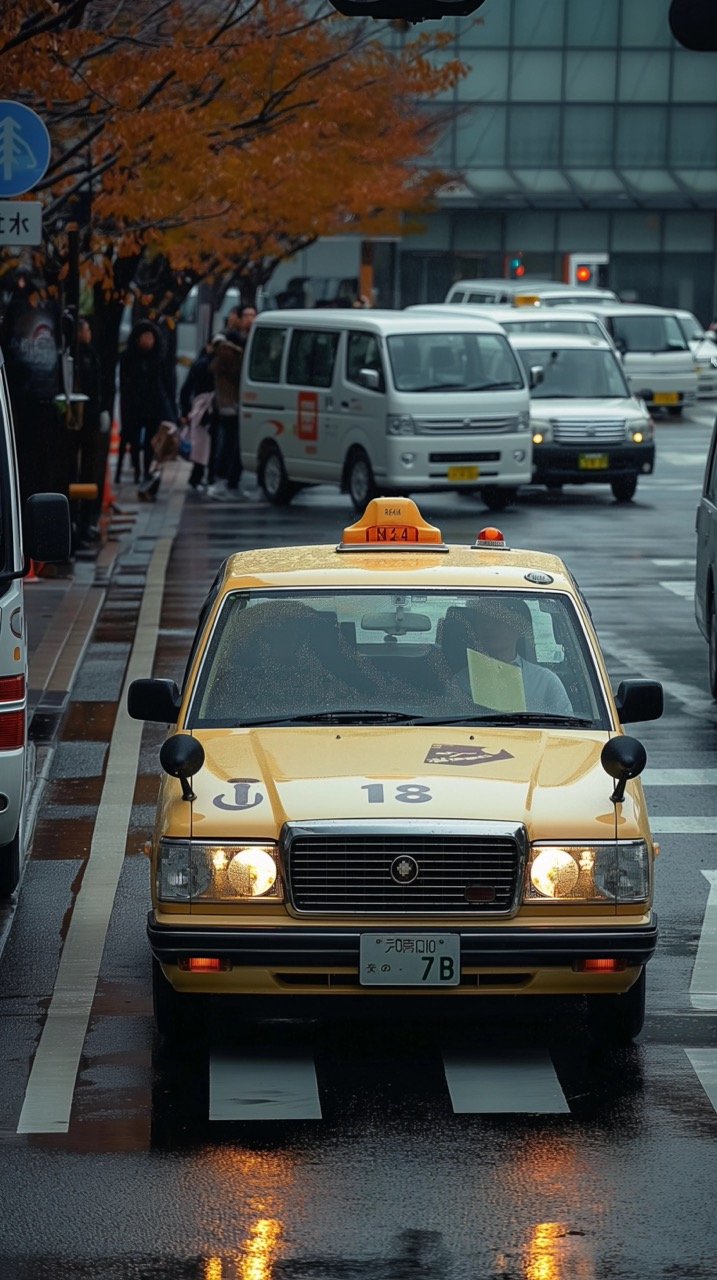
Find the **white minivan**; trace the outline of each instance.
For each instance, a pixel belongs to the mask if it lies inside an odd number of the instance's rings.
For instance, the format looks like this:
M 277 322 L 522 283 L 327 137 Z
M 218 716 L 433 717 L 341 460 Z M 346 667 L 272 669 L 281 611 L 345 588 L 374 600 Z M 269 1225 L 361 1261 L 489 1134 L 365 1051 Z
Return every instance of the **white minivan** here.
M 60 494 L 37 494 L 30 497 L 21 511 L 18 471 L 7 381 L 0 351 L 0 900 L 7 900 L 18 886 L 22 864 L 24 827 L 24 805 L 29 769 L 27 733 L 27 680 L 28 670 L 27 629 L 23 597 L 23 579 L 30 569 L 30 559 L 41 561 L 65 561 L 70 555 L 70 520 L 67 498 Z
M 245 469 L 256 473 L 267 499 L 283 505 L 304 485 L 333 483 L 349 494 L 359 512 L 378 492 L 401 493 L 450 490 L 477 491 L 491 510 L 503 510 L 532 475 L 528 380 L 502 328 L 489 320 L 388 311 L 321 309 L 261 313 L 253 325 L 243 363 L 240 402 L 241 457 Z
M 622 355 L 624 370 L 632 393 L 645 401 L 649 408 L 664 407 L 670 416 L 679 416 L 684 408 L 694 404 L 697 392 L 697 376 L 693 355 L 674 311 L 644 304 L 602 304 L 594 310 L 608 329 L 615 344 Z

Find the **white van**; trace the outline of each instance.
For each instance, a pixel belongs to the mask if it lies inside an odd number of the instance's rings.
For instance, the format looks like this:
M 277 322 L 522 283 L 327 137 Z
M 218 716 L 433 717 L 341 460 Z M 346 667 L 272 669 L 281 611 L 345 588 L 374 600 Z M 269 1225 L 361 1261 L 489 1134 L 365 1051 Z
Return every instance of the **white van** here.
M 494 279 L 458 280 L 451 286 L 444 300 L 446 304 L 536 306 L 590 305 L 620 300 L 612 290 L 582 286 L 571 286 L 559 281 L 534 279 L 523 277 L 519 279 Z
M 298 488 L 308 484 L 333 483 L 348 493 L 359 512 L 380 491 L 395 493 L 448 490 L 478 491 L 491 510 L 504 509 L 532 474 L 528 381 L 502 328 L 488 320 L 413 315 L 406 311 L 329 310 L 263 312 L 254 323 L 243 363 L 240 399 L 242 465 L 256 474 L 267 498 L 276 505 L 289 502 Z
M 438 317 L 468 315 L 478 318 L 487 318 L 499 324 L 511 338 L 514 334 L 562 333 L 588 337 L 601 338 L 612 344 L 612 340 L 603 322 L 593 311 L 570 307 L 564 308 L 543 308 L 482 305 L 484 306 L 444 304 L 421 304 L 408 307 L 405 311 L 413 313 L 433 314 Z
M 23 550 L 21 509 L 16 455 L 8 389 L 2 355 L 0 351 L 0 899 L 5 900 L 14 892 L 19 880 L 23 849 L 23 806 L 28 765 L 27 732 L 27 630 L 23 604 L 23 579 L 29 569 L 29 558 L 40 561 L 67 560 L 70 554 L 70 523 L 67 499 L 61 494 L 37 494 L 27 500 L 24 512 L 26 546 Z
M 697 376 L 693 356 L 674 310 L 643 304 L 605 304 L 595 308 L 596 314 L 603 320 L 623 358 L 623 365 L 632 393 L 645 401 L 650 408 L 665 407 L 671 416 L 679 416 L 684 408 L 695 403 L 697 391 Z
M 688 310 L 675 310 L 675 314 L 693 355 L 697 379 L 697 398 L 712 398 L 717 396 L 717 334 L 711 331 L 706 331 L 695 315 Z

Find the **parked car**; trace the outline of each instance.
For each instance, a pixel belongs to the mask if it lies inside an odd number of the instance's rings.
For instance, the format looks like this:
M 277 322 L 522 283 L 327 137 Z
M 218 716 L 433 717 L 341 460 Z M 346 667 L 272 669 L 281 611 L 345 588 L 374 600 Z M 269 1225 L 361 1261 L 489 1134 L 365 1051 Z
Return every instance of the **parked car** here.
M 708 644 L 708 678 L 711 695 L 717 701 L 717 466 L 717 419 L 715 419 L 705 469 L 702 490 L 696 516 L 696 557 L 695 612 L 697 624 Z
M 605 302 L 619 302 L 618 296 L 613 290 L 568 285 L 561 281 L 542 280 L 524 277 L 518 280 L 506 279 L 463 280 L 453 283 L 446 296 L 445 303 L 452 304 L 534 306 L 589 305 Z
M 711 398 L 717 396 L 717 334 L 710 330 L 706 331 L 694 314 L 685 310 L 676 310 L 675 314 L 693 355 L 697 376 L 697 398 Z
M 632 392 L 646 401 L 649 409 L 664 407 L 670 416 L 679 417 L 684 409 L 695 403 L 697 392 L 697 375 L 691 350 L 674 310 L 641 304 L 608 304 L 595 307 L 597 315 L 603 320 L 622 356 L 626 376 Z
M 543 377 L 531 390 L 531 424 L 533 444 L 533 482 L 556 490 L 566 484 L 609 483 L 617 502 L 631 501 L 640 475 L 652 473 L 654 465 L 654 427 L 645 403 L 630 393 L 620 360 L 610 341 L 560 334 L 512 335 L 511 342 L 526 369 L 542 367 Z
M 609 332 L 601 319 L 591 311 L 571 307 L 531 308 L 518 308 L 510 306 L 459 304 L 449 304 L 413 305 L 405 310 L 412 313 L 431 313 L 437 316 L 471 315 L 480 318 L 488 318 L 501 325 L 509 336 L 520 333 L 563 333 L 604 339 L 613 345 Z

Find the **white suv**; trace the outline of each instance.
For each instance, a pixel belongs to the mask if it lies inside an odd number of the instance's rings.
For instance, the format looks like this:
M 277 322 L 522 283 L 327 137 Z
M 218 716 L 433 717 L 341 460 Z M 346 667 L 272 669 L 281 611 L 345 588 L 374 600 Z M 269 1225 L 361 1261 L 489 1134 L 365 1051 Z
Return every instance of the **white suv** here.
M 533 482 L 558 491 L 564 484 L 609 483 L 616 501 L 627 502 L 633 498 L 640 474 L 651 474 L 654 466 L 654 428 L 645 403 L 630 393 L 618 355 L 609 341 L 561 334 L 512 335 L 510 340 L 526 371 L 542 367 L 542 380 L 531 389 L 531 424 L 533 443 Z

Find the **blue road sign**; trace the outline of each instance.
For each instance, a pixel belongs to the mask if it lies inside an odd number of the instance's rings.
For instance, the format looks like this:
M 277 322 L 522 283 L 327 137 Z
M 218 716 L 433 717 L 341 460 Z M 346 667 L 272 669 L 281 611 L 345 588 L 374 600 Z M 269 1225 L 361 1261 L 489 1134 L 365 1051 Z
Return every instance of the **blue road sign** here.
M 0 100 L 0 198 L 14 197 L 30 190 L 42 179 L 49 165 L 51 146 L 49 134 L 43 121 L 34 111 L 20 103 L 8 100 Z

